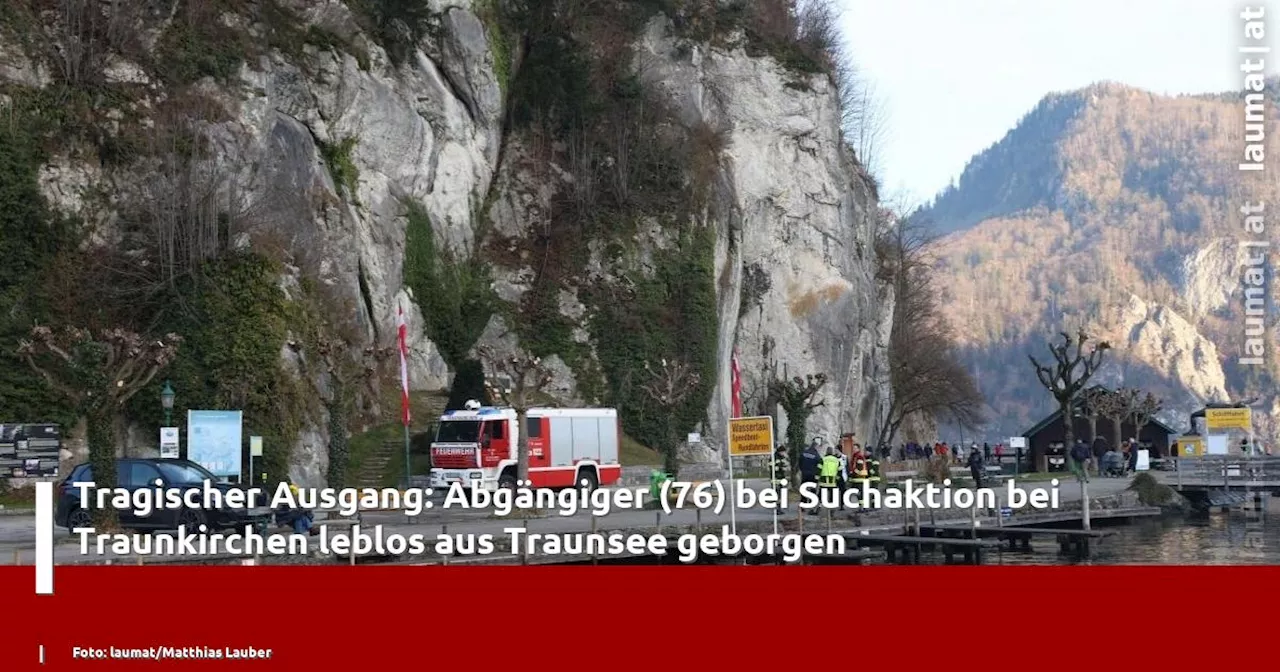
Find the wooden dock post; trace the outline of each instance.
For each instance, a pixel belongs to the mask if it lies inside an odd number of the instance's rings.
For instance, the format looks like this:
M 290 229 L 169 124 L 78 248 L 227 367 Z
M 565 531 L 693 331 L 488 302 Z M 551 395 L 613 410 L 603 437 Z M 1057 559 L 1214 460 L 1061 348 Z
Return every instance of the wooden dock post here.
M 523 526 L 525 533 L 522 537 L 522 541 L 527 542 L 522 544 L 520 551 L 521 555 L 521 565 L 528 565 L 528 548 L 527 537 L 529 525 L 529 520 L 526 518 L 523 522 Z
M 978 538 L 977 502 L 976 497 L 970 508 L 970 528 L 969 537 L 974 539 Z
M 1082 466 L 1082 476 L 1080 482 L 1082 501 L 1082 529 L 1088 532 L 1091 528 L 1090 511 L 1091 507 L 1088 490 L 1088 482 L 1087 471 Z

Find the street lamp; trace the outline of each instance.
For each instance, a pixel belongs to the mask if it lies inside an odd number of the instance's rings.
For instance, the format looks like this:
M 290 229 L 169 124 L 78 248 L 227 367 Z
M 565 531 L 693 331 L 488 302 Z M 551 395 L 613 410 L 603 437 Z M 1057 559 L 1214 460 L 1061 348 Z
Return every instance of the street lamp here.
M 170 381 L 166 380 L 160 396 L 163 409 L 164 409 L 167 427 L 172 426 L 172 411 L 176 394 L 170 385 Z

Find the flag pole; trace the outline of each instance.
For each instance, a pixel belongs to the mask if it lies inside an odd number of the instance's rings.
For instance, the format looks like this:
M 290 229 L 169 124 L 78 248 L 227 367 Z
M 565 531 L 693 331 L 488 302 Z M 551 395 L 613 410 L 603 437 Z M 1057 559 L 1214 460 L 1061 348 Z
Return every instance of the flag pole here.
M 412 471 L 411 462 L 410 416 L 408 390 L 407 347 L 407 326 L 402 305 L 398 305 L 398 315 L 399 319 L 398 330 L 398 343 L 400 354 L 402 398 L 402 421 L 404 433 L 404 454 L 405 476 L 404 486 L 406 489 L 410 487 Z
M 407 490 L 410 486 L 411 469 L 410 452 L 410 433 L 409 426 L 406 422 L 404 426 L 404 446 L 405 468 L 405 487 Z

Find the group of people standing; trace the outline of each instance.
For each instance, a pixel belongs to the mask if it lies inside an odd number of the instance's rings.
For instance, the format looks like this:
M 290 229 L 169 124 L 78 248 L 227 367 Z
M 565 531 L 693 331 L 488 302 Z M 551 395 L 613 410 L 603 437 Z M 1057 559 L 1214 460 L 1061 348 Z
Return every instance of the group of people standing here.
M 969 455 L 979 451 L 984 462 L 991 462 L 994 458 L 997 462 L 1001 461 L 1006 453 L 1006 446 L 1002 443 L 992 444 L 984 442 L 980 448 L 975 441 L 966 449 L 962 443 L 950 444 L 946 442 L 937 442 L 931 445 L 909 442 L 900 446 L 898 450 L 899 458 L 905 460 L 939 458 L 949 459 L 956 464 L 967 464 Z
M 844 447 L 827 446 L 822 438 L 816 437 L 799 454 L 798 469 L 801 483 L 815 483 L 820 487 L 840 490 L 842 500 L 844 491 L 850 487 L 861 487 L 864 482 L 876 487 L 881 480 L 880 461 L 873 451 L 865 450 L 857 443 L 848 442 L 848 455 Z M 786 468 L 775 470 L 779 477 L 776 483 L 777 487 L 786 487 L 787 478 L 781 476 L 790 472 Z M 786 461 L 786 446 L 779 445 L 774 458 Z

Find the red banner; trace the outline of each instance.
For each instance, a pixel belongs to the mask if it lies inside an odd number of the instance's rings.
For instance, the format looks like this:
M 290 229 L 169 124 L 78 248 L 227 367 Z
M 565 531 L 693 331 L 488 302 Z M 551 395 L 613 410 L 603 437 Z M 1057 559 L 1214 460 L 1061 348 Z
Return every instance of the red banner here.
M 741 378 L 737 352 L 735 348 L 732 358 L 731 363 L 732 380 L 731 378 L 732 400 L 732 417 L 737 418 L 742 416 L 741 383 Z
M 0 670 L 156 668 L 154 660 L 121 657 L 166 654 L 164 669 L 430 669 L 500 667 L 553 661 L 566 668 L 655 669 L 712 666 L 743 670 L 784 669 L 825 660 L 956 667 L 1065 666 L 1084 657 L 1109 668 L 1135 664 L 1176 669 L 1253 669 L 1273 662 L 1264 632 L 1275 611 L 1266 587 L 1280 572 L 1273 567 L 1154 567 L 941 567 L 852 566 L 834 567 L 153 567 L 59 567 L 53 596 L 35 596 L 33 567 L 0 567 Z M 1176 637 L 1223 614 L 1242 627 L 1229 646 L 1178 646 Z
M 402 422 L 405 427 L 409 426 L 411 422 L 409 384 L 407 360 L 408 356 L 407 335 L 407 326 L 402 305 L 398 309 L 398 346 L 400 358 L 400 370 L 402 398 Z

